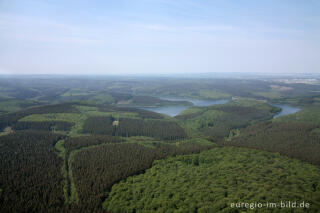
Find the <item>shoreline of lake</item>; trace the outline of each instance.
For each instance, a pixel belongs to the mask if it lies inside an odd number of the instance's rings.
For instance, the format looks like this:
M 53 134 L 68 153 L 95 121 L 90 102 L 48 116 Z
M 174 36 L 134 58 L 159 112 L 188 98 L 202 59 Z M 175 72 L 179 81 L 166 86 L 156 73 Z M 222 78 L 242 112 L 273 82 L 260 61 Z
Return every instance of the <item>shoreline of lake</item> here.
M 296 107 L 283 104 L 278 104 L 268 103 L 272 106 L 273 106 L 281 108 L 281 111 L 273 116 L 273 119 L 279 117 L 279 116 L 283 116 L 293 114 L 300 111 L 302 109 L 297 107 Z
M 195 106 L 198 107 L 202 107 L 214 105 L 219 104 L 224 104 L 231 100 L 229 99 L 207 100 L 201 100 L 184 98 L 166 97 L 158 97 L 163 100 L 176 101 L 187 101 L 192 103 L 194 107 Z M 179 114 L 183 111 L 193 106 L 184 106 L 178 105 L 176 106 L 171 106 L 151 107 L 141 107 L 141 109 L 143 109 L 159 113 L 168 115 L 169 116 L 174 117 Z
M 214 105 L 219 104 L 225 104 L 231 100 L 229 99 L 208 100 L 203 100 L 187 98 L 173 97 L 158 97 L 163 100 L 176 101 L 186 101 L 190 102 L 196 107 L 202 107 Z M 190 106 L 177 105 L 175 106 L 169 106 L 149 107 L 141 107 L 141 109 L 143 109 L 159 113 L 168 115 L 169 116 L 174 117 L 178 115 L 183 111 L 193 106 Z M 283 104 L 277 104 L 269 103 L 270 105 L 281 108 L 281 111 L 273 116 L 273 119 L 282 116 L 286 115 L 293 114 L 301 110 L 300 108 Z

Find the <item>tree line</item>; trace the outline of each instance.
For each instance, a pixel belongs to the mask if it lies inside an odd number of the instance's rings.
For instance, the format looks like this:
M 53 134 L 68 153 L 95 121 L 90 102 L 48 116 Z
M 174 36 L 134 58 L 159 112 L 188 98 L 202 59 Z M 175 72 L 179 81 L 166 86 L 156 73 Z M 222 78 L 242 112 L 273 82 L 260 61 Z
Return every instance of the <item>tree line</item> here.
M 136 144 L 111 144 L 92 148 L 81 151 L 75 155 L 72 165 L 73 174 L 77 189 L 79 200 L 75 207 L 80 211 L 81 209 L 85 212 L 97 212 L 102 211 L 101 206 L 102 202 L 105 198 L 106 192 L 110 190 L 113 184 L 129 176 L 142 173 L 147 169 L 151 167 L 154 160 L 161 159 L 171 156 L 186 154 L 198 153 L 212 147 L 197 144 L 195 143 L 190 143 L 179 146 L 169 145 L 165 145 L 158 143 L 155 148 L 150 148 Z
M 111 116 L 106 116 L 102 117 L 89 117 L 85 122 L 83 128 L 83 133 L 98 134 L 103 134 L 113 136 L 120 136 L 124 137 L 137 136 L 148 136 L 157 138 L 165 140 L 172 140 L 183 139 L 187 136 L 183 128 L 179 126 L 176 122 L 171 121 L 157 120 L 148 120 L 125 118 L 120 118 L 118 122 L 120 122 L 115 124 L 115 119 Z
M 138 116 L 143 119 L 162 119 L 164 118 L 163 115 L 162 115 L 158 113 L 142 109 L 131 107 L 110 106 L 99 106 L 99 111 L 104 112 L 114 112 L 118 111 L 121 112 L 128 112 L 137 113 Z
M 89 136 L 82 136 L 67 138 L 65 141 L 64 145 L 67 153 L 70 153 L 71 151 L 85 147 L 102 144 L 105 143 L 115 143 L 124 142 L 124 139 L 120 138 L 121 137 L 102 135 L 91 135 Z
M 246 129 L 242 130 L 239 137 L 235 137 L 231 142 L 223 142 L 224 145 L 227 145 L 244 147 L 260 149 L 268 151 L 277 152 L 281 154 L 300 159 L 301 160 L 315 164 L 320 165 L 320 132 L 319 130 L 320 126 L 314 124 L 299 122 L 274 122 L 268 121 L 266 122 L 258 123 L 247 127 Z
M 34 130 L 53 131 L 70 131 L 72 127 L 74 124 L 73 122 L 57 121 L 44 121 L 40 122 L 26 121 L 22 121 L 15 123 L 12 128 L 15 130 Z
M 36 107 L 26 109 L 11 113 L 1 115 L 0 118 L 0 131 L 1 131 L 8 126 L 14 126 L 17 122 L 18 124 L 18 120 L 26 116 L 34 114 L 38 114 L 57 113 L 63 113 L 80 112 L 75 108 L 74 108 L 72 103 L 60 103 L 62 104 L 47 105 Z

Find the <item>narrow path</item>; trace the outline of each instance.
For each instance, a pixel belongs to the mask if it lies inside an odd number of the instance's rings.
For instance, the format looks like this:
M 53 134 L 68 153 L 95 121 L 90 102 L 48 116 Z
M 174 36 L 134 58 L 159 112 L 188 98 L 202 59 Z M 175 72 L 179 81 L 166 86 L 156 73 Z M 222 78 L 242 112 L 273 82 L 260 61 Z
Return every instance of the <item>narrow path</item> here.
M 74 182 L 72 170 L 72 165 L 74 158 L 76 154 L 87 149 L 95 148 L 96 147 L 109 145 L 115 143 L 108 143 L 108 142 L 96 145 L 93 145 L 73 150 L 69 153 L 66 152 L 65 147 L 65 142 L 64 140 L 60 140 L 56 143 L 55 147 L 58 152 L 57 155 L 63 159 L 63 164 L 61 170 L 64 180 L 64 188 L 63 186 L 64 194 L 65 204 L 69 204 L 78 202 L 78 195 L 75 182 Z M 139 144 L 145 146 L 149 148 L 155 148 L 153 144 L 151 142 L 149 143 L 138 143 L 140 142 L 133 140 L 135 139 L 125 139 L 128 141 L 124 142 L 121 142 L 121 144 L 130 143 L 134 143 Z
M 61 140 L 56 143 L 55 147 L 58 152 L 58 156 L 62 158 L 63 160 L 63 164 L 61 170 L 64 180 L 64 185 L 63 189 L 64 193 L 64 199 L 66 204 L 73 203 L 71 202 L 77 201 L 77 196 L 74 184 L 71 178 L 70 179 L 70 175 L 72 176 L 70 169 L 69 164 L 69 154 L 67 154 L 64 145 L 64 140 Z M 74 189 L 72 192 L 72 185 Z

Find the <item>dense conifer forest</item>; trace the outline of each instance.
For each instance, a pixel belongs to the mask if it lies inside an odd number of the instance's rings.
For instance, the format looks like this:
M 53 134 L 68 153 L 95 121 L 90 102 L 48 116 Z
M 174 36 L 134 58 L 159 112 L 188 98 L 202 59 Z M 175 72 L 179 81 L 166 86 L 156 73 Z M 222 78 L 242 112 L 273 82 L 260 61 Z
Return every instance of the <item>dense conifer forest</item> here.
M 181 154 L 197 153 L 211 147 L 204 146 L 200 146 L 193 144 L 189 144 L 184 146 L 178 147 L 168 145 L 164 146 L 159 144 L 158 147 L 150 148 L 135 144 L 112 144 L 84 150 L 75 156 L 72 166 L 73 173 L 78 195 L 78 205 L 91 211 L 97 211 L 101 208 L 100 203 L 104 198 L 104 192 L 110 189 L 113 184 L 131 175 L 138 174 L 151 167 L 153 161 L 157 159 L 161 159 L 169 156 L 173 156 Z
M 320 155 L 317 153 L 320 153 L 320 142 L 319 125 L 312 124 L 300 122 L 265 122 L 250 126 L 243 131 L 241 131 L 241 136 L 235 138 L 231 141 L 224 142 L 225 145 L 239 146 L 243 147 L 260 149 L 273 152 L 277 152 L 281 154 L 300 159 L 304 161 L 319 165 L 320 165 Z
M 91 117 L 85 121 L 83 129 L 84 133 L 97 134 L 103 134 L 113 136 L 120 136 L 124 137 L 137 136 L 147 136 L 154 137 L 159 139 L 168 140 L 173 140 L 182 139 L 186 137 L 184 130 L 175 122 L 170 121 L 152 120 L 135 119 L 127 118 L 121 118 L 117 120 L 113 117 Z
M 49 132 L 31 131 L 24 131 L 0 137 L 0 185 L 1 191 L 0 204 L 2 212 L 58 212 L 62 210 L 64 202 L 63 195 L 63 178 L 61 172 L 62 160 L 56 155 L 54 145 L 62 136 L 57 134 L 53 134 Z
M 309 201 L 312 208 L 300 210 L 304 212 L 318 212 L 320 207 L 319 201 L 320 129 L 320 95 L 313 91 L 320 91 L 320 85 L 284 83 L 271 79 L 229 79 L 166 79 L 128 79 L 119 77 L 115 79 L 32 79 L 0 79 L 0 212 L 115 212 L 239 212 L 249 210 L 245 208 L 232 209 L 230 203 L 242 200 L 246 202 L 277 202 L 281 200 Z M 157 112 L 157 108 L 166 109 L 182 109 L 176 116 Z M 278 116 L 285 110 L 285 106 L 296 107 L 299 112 Z M 208 105 L 197 105 L 197 101 L 202 101 Z M 279 210 L 285 212 L 290 209 Z
M 72 137 L 65 140 L 64 145 L 66 152 L 70 153 L 71 151 L 76 150 L 81 148 L 86 147 L 97 145 L 105 143 L 117 143 L 124 142 L 125 140 L 119 137 L 108 136 L 102 135 L 96 135 L 90 136 L 92 135 L 88 136 L 84 136 Z
M 320 213 L 320 0 L 284 0 L 280 1 L 220 0 L 109 0 L 105 1 L 71 0 L 0 0 L 0 213 L 270 213 Z

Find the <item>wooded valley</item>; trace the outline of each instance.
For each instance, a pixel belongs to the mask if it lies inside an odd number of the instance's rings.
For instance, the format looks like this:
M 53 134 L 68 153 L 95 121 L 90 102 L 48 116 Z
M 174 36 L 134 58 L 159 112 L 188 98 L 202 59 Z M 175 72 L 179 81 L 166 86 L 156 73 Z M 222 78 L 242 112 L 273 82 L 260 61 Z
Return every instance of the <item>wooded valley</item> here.
M 21 86 L 15 86 L 12 79 L 0 80 L 0 212 L 224 212 L 238 212 L 250 210 L 243 207 L 239 209 L 231 208 L 230 204 L 234 202 L 277 202 L 284 200 L 304 201 L 310 203 L 311 207 L 301 212 L 318 212 L 320 208 L 320 168 L 320 110 L 320 95 L 311 91 L 320 90 L 320 85 L 290 84 L 278 83 L 270 79 L 256 80 L 216 80 L 183 79 L 163 81 L 155 78 L 143 82 L 139 79 L 129 80 L 120 78 L 114 81 L 112 79 L 92 80 L 74 79 L 67 84 L 65 79 L 38 80 L 36 85 L 32 79 L 26 79 Z M 285 114 L 285 106 L 296 107 L 297 112 Z M 177 116 L 171 116 L 164 111 L 181 109 Z M 288 212 L 287 209 L 276 209 L 272 212 Z M 276 90 L 284 86 L 293 88 L 289 90 Z M 157 112 L 159 108 L 164 110 L 162 114 Z

